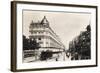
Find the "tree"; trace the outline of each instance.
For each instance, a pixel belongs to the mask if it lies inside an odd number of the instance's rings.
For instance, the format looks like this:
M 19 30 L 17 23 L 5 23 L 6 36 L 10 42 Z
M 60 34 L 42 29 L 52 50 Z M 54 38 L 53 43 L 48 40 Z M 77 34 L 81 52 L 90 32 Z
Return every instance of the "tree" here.
M 30 52 L 25 51 L 24 53 L 24 57 L 27 56 L 25 57 L 29 56 L 33 56 L 34 54 L 35 58 L 36 60 L 37 58 L 37 53 L 39 53 L 35 50 L 38 50 L 40 48 L 40 44 L 38 43 L 37 42 L 34 38 L 34 40 L 30 38 L 31 39 L 25 38 L 27 37 L 23 35 L 23 51 L 26 50 L 34 50 L 33 53 L 33 54 Z
M 78 59 L 78 57 L 81 57 L 81 59 L 90 59 L 91 57 L 91 47 L 90 49 L 91 43 L 91 28 L 89 24 L 86 28 L 86 31 L 80 32 L 82 33 L 78 35 L 80 36 L 76 37 L 76 39 L 72 40 L 69 45 L 69 52 L 71 53 L 72 57 L 72 59 Z
M 39 49 L 40 48 L 40 44 L 38 43 L 37 42 L 35 39 L 31 39 L 25 38 L 27 37 L 23 35 L 23 50 L 32 50 Z
M 38 42 L 34 39 L 29 39 L 29 46 L 30 50 L 36 50 L 37 48 L 37 51 L 40 47 L 39 43 L 36 43 Z
M 48 50 L 46 51 L 42 51 L 40 56 L 40 60 L 47 60 L 47 59 L 52 57 L 53 52 Z
M 37 51 L 40 47 L 39 43 L 36 43 L 38 42 L 34 39 L 29 39 L 29 43 L 30 47 L 29 45 L 30 50 L 34 50 L 35 55 L 35 59 L 37 59 L 38 55 L 39 52 Z
M 30 41 L 26 38 L 27 37 L 23 35 L 23 50 L 28 50 L 29 48 L 29 42 L 27 41 Z

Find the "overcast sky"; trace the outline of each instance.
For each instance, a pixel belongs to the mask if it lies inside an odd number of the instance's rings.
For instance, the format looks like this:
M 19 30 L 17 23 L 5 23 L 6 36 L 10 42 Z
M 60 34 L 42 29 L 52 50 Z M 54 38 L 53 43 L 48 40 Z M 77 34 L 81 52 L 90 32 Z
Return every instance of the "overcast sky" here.
M 79 35 L 81 31 L 85 31 L 87 29 L 85 29 L 87 25 L 89 25 L 90 20 L 91 16 L 90 18 L 91 14 L 89 13 L 73 13 L 69 12 L 71 13 L 67 12 L 56 12 L 40 11 L 30 11 L 26 10 L 28 11 L 23 11 L 23 34 L 27 36 L 28 38 L 29 34 L 29 26 L 32 20 L 35 22 L 41 21 L 45 15 L 50 24 L 50 26 L 59 37 L 60 38 L 62 43 L 65 45 L 66 49 L 68 49 L 69 41 L 73 40 L 75 37 Z

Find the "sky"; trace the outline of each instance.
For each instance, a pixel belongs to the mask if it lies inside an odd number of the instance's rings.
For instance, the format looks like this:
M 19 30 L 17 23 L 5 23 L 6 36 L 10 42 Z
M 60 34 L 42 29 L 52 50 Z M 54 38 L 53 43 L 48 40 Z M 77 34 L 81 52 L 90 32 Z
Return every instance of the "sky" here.
M 37 22 L 42 20 L 45 15 L 46 17 L 49 22 L 49 24 L 53 31 L 58 35 L 61 40 L 61 41 L 64 45 L 66 48 L 67 50 L 68 48 L 69 42 L 71 41 L 80 34 L 81 31 L 85 31 L 87 26 L 88 25 L 89 25 L 91 17 L 91 14 L 89 13 L 82 13 L 66 12 L 58 12 L 42 11 L 38 11 L 24 10 L 23 13 L 23 34 L 28 37 L 29 35 L 29 26 L 33 19 L 33 22 Z

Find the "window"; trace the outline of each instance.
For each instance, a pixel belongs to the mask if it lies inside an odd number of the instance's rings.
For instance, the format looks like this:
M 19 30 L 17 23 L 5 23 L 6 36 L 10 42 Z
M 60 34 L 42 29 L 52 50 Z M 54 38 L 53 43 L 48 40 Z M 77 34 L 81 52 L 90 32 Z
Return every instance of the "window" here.
M 38 42 L 41 44 L 43 44 L 43 42 Z
M 41 40 L 41 38 L 37 38 L 40 40 Z
M 35 31 L 32 33 L 37 34 L 37 32 Z
M 45 43 L 48 44 L 48 42 Z

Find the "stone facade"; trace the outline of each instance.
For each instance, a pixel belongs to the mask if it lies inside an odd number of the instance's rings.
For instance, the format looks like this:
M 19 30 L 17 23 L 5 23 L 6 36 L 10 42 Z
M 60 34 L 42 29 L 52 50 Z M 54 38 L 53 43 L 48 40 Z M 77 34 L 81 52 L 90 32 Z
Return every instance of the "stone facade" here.
M 54 52 L 57 51 L 63 51 L 65 48 L 57 34 L 51 29 L 49 22 L 46 17 L 45 15 L 44 17 L 41 21 L 35 22 L 32 21 L 29 27 L 29 30 L 30 34 L 29 38 L 34 39 L 40 44 L 41 48 L 38 50 L 42 51 L 45 50 L 43 51 L 50 50 Z

